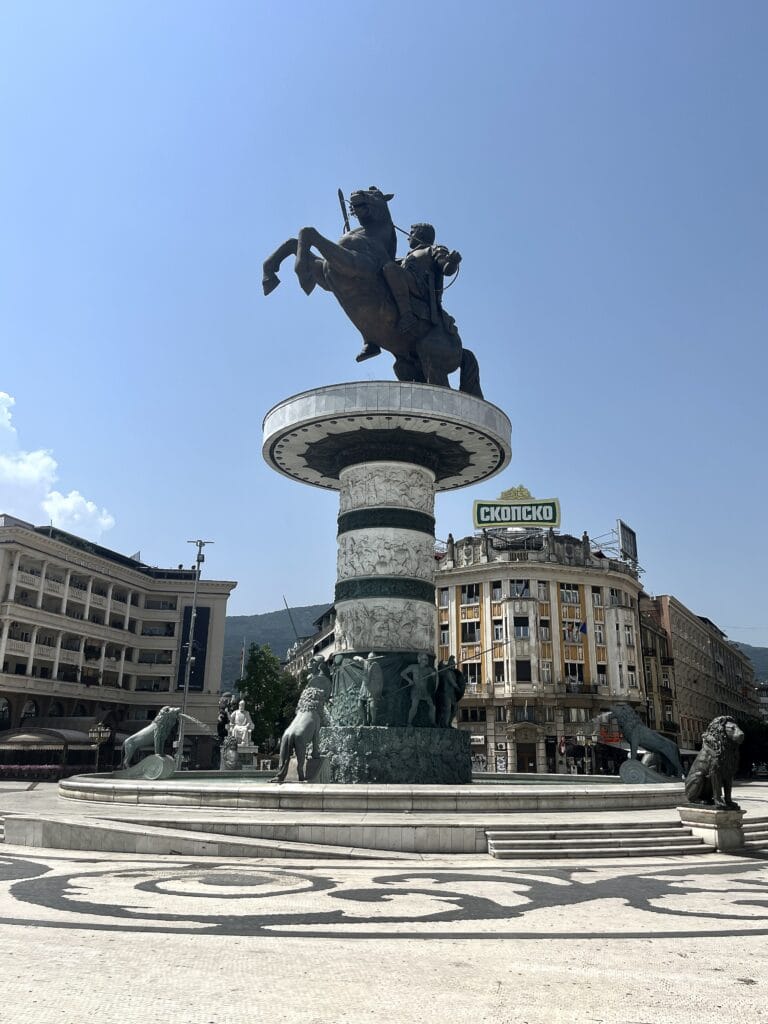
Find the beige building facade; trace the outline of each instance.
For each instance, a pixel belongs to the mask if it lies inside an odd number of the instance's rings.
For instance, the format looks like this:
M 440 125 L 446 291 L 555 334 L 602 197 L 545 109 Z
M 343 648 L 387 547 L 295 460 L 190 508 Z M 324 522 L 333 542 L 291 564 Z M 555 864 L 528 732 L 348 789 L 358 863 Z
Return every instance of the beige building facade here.
M 63 728 L 75 719 L 81 729 L 89 720 L 108 723 L 116 736 L 144 727 L 164 704 L 181 705 L 195 576 L 195 568 L 162 569 L 150 566 L 51 527 L 38 527 L 4 514 L 0 518 L 0 729 L 7 730 L 37 724 Z M 236 582 L 201 579 L 198 583 L 194 646 L 187 706 L 189 713 L 215 730 L 220 683 L 227 599 Z M 203 732 L 190 726 L 189 736 Z
M 720 715 L 730 715 L 739 720 L 758 717 L 760 713 L 753 667 L 748 657 L 728 641 L 727 636 L 710 620 L 693 612 L 670 594 L 642 601 L 643 611 L 649 613 L 669 638 L 669 651 L 674 667 L 677 715 L 679 719 L 681 748 L 698 749 L 702 734 L 711 720 Z
M 638 603 L 641 587 L 635 571 L 628 564 L 593 551 L 586 533 L 581 539 L 547 530 L 498 530 L 449 541 L 436 573 L 438 616 L 438 657 L 443 660 L 453 653 L 462 666 L 468 690 L 460 708 L 459 727 L 471 732 L 474 765 L 494 771 L 563 773 L 576 769 L 599 770 L 598 751 L 591 746 L 594 716 L 617 703 L 628 703 L 645 713 L 645 698 Z

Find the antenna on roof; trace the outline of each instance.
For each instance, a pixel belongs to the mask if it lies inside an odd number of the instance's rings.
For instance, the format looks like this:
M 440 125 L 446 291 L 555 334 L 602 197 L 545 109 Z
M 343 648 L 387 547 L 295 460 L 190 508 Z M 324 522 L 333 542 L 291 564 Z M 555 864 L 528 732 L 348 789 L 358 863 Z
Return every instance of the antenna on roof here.
M 299 636 L 295 626 L 295 624 L 285 597 L 283 594 L 283 599 L 286 610 L 294 632 L 295 637 L 297 642 L 299 642 Z

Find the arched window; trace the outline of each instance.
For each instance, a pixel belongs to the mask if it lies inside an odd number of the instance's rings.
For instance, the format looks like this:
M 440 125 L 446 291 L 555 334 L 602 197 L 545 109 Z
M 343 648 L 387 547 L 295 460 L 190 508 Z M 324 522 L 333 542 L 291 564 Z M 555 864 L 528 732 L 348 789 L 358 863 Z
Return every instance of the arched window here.
M 39 709 L 37 703 L 33 700 L 29 699 L 25 704 L 22 711 L 21 720 L 23 722 L 28 719 L 36 717 L 39 715 Z
M 73 711 L 73 717 L 87 717 L 87 712 L 85 706 L 81 703 L 77 703 Z
M 55 718 L 56 717 L 64 717 L 64 711 L 62 703 L 58 701 L 54 701 L 50 706 L 49 711 L 49 717 Z

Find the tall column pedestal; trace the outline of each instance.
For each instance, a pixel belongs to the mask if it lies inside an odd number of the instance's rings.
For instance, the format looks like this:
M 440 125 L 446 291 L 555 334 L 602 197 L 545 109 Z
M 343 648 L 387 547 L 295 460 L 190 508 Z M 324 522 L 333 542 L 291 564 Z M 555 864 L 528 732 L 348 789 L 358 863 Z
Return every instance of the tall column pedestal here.
M 434 493 L 478 483 L 503 469 L 510 460 L 510 424 L 503 412 L 483 400 L 444 388 L 397 382 L 374 382 L 331 386 L 300 394 L 279 404 L 265 417 L 263 454 L 267 462 L 280 473 L 309 484 L 340 491 L 336 596 L 336 645 L 330 713 L 332 728 L 322 735 L 328 770 L 335 764 L 333 781 L 363 781 L 438 782 L 469 781 L 470 749 L 463 736 L 440 736 L 453 730 L 434 727 L 428 701 L 412 708 L 413 689 L 401 673 L 424 655 L 435 705 L 443 698 L 436 680 L 434 655 L 437 629 L 434 578 Z M 372 652 L 376 657 L 364 680 L 376 699 L 360 701 L 366 659 Z M 391 780 L 382 766 L 389 760 L 399 766 Z

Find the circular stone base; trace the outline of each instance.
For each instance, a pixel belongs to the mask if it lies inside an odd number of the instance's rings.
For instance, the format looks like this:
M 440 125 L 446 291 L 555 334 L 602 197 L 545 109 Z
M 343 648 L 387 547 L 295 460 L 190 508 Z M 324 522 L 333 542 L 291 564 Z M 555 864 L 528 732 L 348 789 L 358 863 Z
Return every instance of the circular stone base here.
M 329 385 L 288 398 L 266 413 L 263 431 L 263 457 L 275 470 L 298 481 L 336 490 L 341 488 L 339 477 L 345 468 L 373 462 L 403 462 L 428 468 L 435 476 L 435 491 L 445 491 L 477 483 L 505 469 L 511 459 L 511 425 L 507 416 L 490 402 L 446 388 L 423 384 L 386 381 Z
M 322 728 L 320 735 L 320 753 L 324 763 L 316 782 L 348 784 L 361 783 L 451 785 L 471 783 L 470 735 L 465 731 L 445 728 L 341 727 Z

